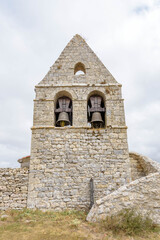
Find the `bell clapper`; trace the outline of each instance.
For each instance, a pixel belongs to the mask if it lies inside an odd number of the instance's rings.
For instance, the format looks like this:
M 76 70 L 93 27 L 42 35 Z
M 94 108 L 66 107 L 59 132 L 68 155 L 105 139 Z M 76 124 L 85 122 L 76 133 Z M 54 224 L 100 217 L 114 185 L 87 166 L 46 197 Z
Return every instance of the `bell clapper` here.
M 60 121 L 60 126 L 63 127 L 65 126 L 65 121 Z

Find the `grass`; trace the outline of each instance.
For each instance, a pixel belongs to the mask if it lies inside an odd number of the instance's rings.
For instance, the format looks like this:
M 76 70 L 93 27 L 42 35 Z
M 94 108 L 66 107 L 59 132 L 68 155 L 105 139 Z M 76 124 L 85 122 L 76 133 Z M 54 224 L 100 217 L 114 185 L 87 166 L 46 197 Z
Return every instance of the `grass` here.
M 155 232 L 155 233 L 160 232 L 160 226 L 157 225 L 153 223 L 153 221 L 147 216 L 143 216 L 139 213 L 135 213 L 137 212 L 133 209 L 127 209 L 122 211 L 118 214 L 119 215 L 107 217 L 105 220 L 101 222 L 101 226 L 106 230 L 112 230 L 113 233 L 116 234 L 120 232 L 122 232 L 126 234 L 124 235 L 139 236 L 143 236 L 152 232 L 152 233 Z
M 149 219 L 142 219 L 141 216 L 137 215 L 130 211 L 121 213 L 117 216 L 108 218 L 106 220 L 99 223 L 89 223 L 85 221 L 86 217 L 86 213 L 79 211 L 74 211 L 52 212 L 54 211 L 43 212 L 39 210 L 34 210 L 25 209 L 21 210 L 9 210 L 4 212 L 0 212 L 0 240 L 20 240 L 18 239 L 25 240 L 93 240 L 139 240 L 143 239 L 154 240 L 160 240 L 159 228 L 152 223 Z M 2 219 L 1 217 L 1 216 L 5 215 Z

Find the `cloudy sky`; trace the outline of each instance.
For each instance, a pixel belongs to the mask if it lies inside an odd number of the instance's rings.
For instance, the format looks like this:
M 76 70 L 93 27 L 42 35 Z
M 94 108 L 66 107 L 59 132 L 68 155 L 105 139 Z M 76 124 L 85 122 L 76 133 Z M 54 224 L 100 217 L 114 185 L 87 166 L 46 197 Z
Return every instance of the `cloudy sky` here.
M 160 53 L 160 0 L 40 0 L 0 0 L 0 87 L 1 91 L 0 96 L 0 167 L 14 167 L 19 166 L 17 159 L 30 154 L 31 131 L 33 110 L 34 87 L 44 76 L 71 38 L 77 33 L 83 37 L 109 70 L 119 83 L 123 85 L 122 91 L 125 102 L 126 121 L 128 128 L 128 139 L 130 151 L 135 151 L 148 156 L 155 160 L 160 162 Z

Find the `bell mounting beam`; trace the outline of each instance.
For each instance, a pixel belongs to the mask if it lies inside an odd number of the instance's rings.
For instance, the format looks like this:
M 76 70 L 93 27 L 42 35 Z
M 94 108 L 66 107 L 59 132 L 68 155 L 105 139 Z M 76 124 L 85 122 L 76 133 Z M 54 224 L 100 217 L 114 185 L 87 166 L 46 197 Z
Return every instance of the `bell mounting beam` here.
M 101 107 L 102 101 L 102 97 L 100 96 L 92 96 L 90 97 L 91 107 L 88 106 L 88 112 L 105 112 L 105 108 L 103 108 Z
M 60 107 L 55 110 L 56 113 L 65 112 L 71 112 L 72 111 L 71 107 L 69 107 L 71 100 L 70 99 L 66 97 L 63 97 L 58 99 L 59 106 Z

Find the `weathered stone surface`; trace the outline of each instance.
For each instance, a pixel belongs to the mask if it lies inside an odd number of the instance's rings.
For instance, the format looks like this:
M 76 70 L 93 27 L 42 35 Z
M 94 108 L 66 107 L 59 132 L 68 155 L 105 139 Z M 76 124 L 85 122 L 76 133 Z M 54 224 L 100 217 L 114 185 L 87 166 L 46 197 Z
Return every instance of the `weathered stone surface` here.
M 159 163 L 158 163 L 147 157 L 142 155 L 135 152 L 130 152 L 129 155 L 131 167 L 131 179 L 134 180 L 147 175 L 155 172 L 160 171 L 160 167 Z
M 152 218 L 154 222 L 160 224 L 160 164 L 157 163 L 143 156 L 133 152 L 130 156 L 135 156 L 138 160 L 138 156 L 142 160 L 144 169 L 146 165 L 147 171 L 156 172 L 154 173 L 150 173 L 148 176 L 142 177 L 128 184 L 121 187 L 117 190 L 101 199 L 97 200 L 87 216 L 87 220 L 92 222 L 97 221 L 104 219 L 108 216 L 115 215 L 123 209 L 128 208 L 134 208 L 142 214 L 147 214 Z
M 61 210 L 74 208 L 79 209 L 84 209 L 89 208 L 91 200 L 90 179 L 92 178 L 94 182 L 94 200 L 98 200 L 88 215 L 88 220 L 94 221 L 112 213 L 119 211 L 120 209 L 132 206 L 143 206 L 142 201 L 144 198 L 144 211 L 154 207 L 153 211 L 158 218 L 159 194 L 159 173 L 156 173 L 160 167 L 150 159 L 136 153 L 129 154 L 127 140 L 127 128 L 125 122 L 124 105 L 121 93 L 121 85 L 114 78 L 83 39 L 77 34 L 68 44 L 42 81 L 35 87 L 36 95 L 34 102 L 34 108 L 30 162 L 28 156 L 19 160 L 21 167 L 29 167 L 29 177 L 27 169 L 0 169 L 0 209 L 15 208 L 21 209 L 25 207 L 32 208 Z M 95 129 L 91 127 L 91 121 L 87 120 L 88 100 L 93 94 L 103 99 L 103 120 L 105 123 L 103 128 Z M 58 97 L 68 97 L 72 102 L 72 126 L 58 127 L 56 125 L 57 119 L 55 113 Z M 76 75 L 76 69 L 83 70 L 84 74 Z
M 20 159 L 18 159 L 18 161 L 21 165 L 21 168 L 29 168 L 30 160 L 30 156 L 25 156 L 27 157 L 24 157 Z
M 62 203 L 64 208 L 88 208 L 90 203 L 90 191 L 89 186 L 90 178 L 93 178 L 95 189 L 95 199 L 106 195 L 117 189 L 117 187 L 121 186 L 130 181 L 128 152 L 127 148 L 127 144 L 122 144 L 123 150 L 118 150 L 121 154 L 117 155 L 114 151 L 114 149 L 120 148 L 120 144 L 118 140 L 121 133 L 125 133 L 127 129 L 104 129 L 98 130 L 69 128 L 67 127 L 62 130 L 57 128 L 53 129 L 34 129 L 32 132 L 32 144 L 37 147 L 33 149 L 30 167 L 29 197 L 28 202 L 28 207 L 34 204 L 35 207 L 40 206 L 39 204 L 46 201 L 49 207 L 52 208 L 52 201 Z M 110 136 L 110 132 L 117 135 L 117 141 Z M 46 140 L 43 142 L 39 141 L 42 138 Z M 61 135 L 61 140 L 57 139 L 59 135 Z M 126 134 L 124 134 L 124 141 L 126 138 Z M 41 154 L 41 149 L 43 149 L 43 154 Z M 44 195 L 40 194 L 45 191 Z M 50 192 L 50 196 L 46 194 Z
M 82 38 L 77 34 L 69 43 L 43 80 L 36 86 L 36 98 L 34 102 L 34 118 L 32 132 L 31 159 L 30 163 L 29 186 L 28 201 L 27 206 L 33 208 L 48 208 L 52 209 L 77 208 L 88 208 L 90 204 L 90 178 L 93 178 L 95 190 L 95 200 L 112 192 L 121 186 L 129 182 L 131 178 L 127 139 L 127 128 L 125 124 L 124 107 L 123 100 L 121 94 L 121 86 L 113 77 Z M 93 93 L 98 94 L 103 98 L 106 110 L 105 117 L 105 125 L 104 129 L 93 130 L 87 119 L 87 102 L 89 98 Z M 61 96 L 67 96 L 72 100 L 73 112 L 73 125 L 61 128 L 55 126 L 55 109 L 57 98 Z M 78 62 L 82 63 L 85 69 L 85 74 L 75 75 L 75 67 Z
M 22 168 L 13 169 L 9 168 L 3 169 L 5 168 L 0 168 L 0 208 L 1 210 L 5 210 L 9 208 L 20 209 L 27 207 L 27 203 L 28 185 L 28 169 Z

